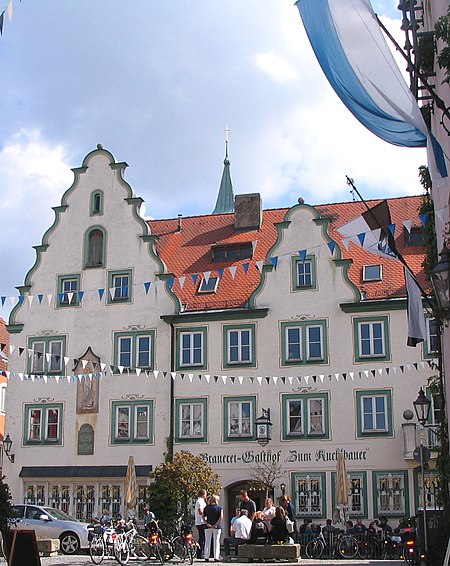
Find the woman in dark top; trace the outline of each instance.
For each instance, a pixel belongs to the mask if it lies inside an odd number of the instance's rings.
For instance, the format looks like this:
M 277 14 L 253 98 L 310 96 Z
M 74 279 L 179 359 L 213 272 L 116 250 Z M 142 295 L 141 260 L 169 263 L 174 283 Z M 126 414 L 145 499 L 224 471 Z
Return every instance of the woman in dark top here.
M 220 561 L 220 544 L 221 530 L 222 528 L 221 523 L 223 519 L 223 508 L 218 504 L 219 496 L 213 494 L 209 499 L 207 504 L 203 511 L 203 517 L 206 523 L 205 536 L 205 546 L 204 555 L 206 561 Z M 213 541 L 214 555 L 214 559 L 210 559 L 211 542 Z
M 284 509 L 279 505 L 276 509 L 274 518 L 270 521 L 270 533 L 273 543 L 284 543 L 288 541 L 289 535 L 286 525 L 286 514 Z

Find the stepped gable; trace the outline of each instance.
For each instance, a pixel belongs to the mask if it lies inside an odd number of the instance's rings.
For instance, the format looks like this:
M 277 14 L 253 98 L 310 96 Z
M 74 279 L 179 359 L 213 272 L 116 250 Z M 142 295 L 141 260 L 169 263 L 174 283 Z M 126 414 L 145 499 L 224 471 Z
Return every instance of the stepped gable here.
M 257 260 L 266 260 L 269 251 L 277 239 L 276 223 L 283 221 L 289 208 L 263 210 L 262 224 L 258 230 L 234 231 L 234 213 L 208 215 L 148 221 L 152 234 L 158 237 L 157 250 L 167 267 L 167 271 L 177 277 L 172 288 L 187 311 L 244 308 L 248 299 L 259 284 L 261 276 L 256 264 Z M 315 206 L 322 216 L 331 218 L 328 235 L 340 245 L 343 258 L 354 260 L 350 268 L 350 278 L 368 299 L 401 298 L 406 296 L 403 267 L 400 262 L 378 256 L 351 242 L 348 251 L 343 244 L 343 236 L 336 230 L 360 215 L 366 210 L 364 203 L 354 201 Z M 403 224 L 404 220 L 411 220 L 413 228 L 421 225 L 418 212 L 421 201 L 420 195 L 388 199 L 392 223 L 396 225 L 395 238 L 397 246 L 425 290 L 430 291 L 430 284 L 425 278 L 421 265 L 425 256 L 422 246 L 409 247 L 405 245 L 405 230 Z M 251 260 L 212 262 L 211 247 L 215 245 L 228 245 L 249 242 L 254 242 L 254 254 Z M 224 269 L 224 273 L 218 285 L 216 293 L 198 294 L 198 287 L 204 272 L 211 272 L 211 276 L 217 276 L 220 268 Z M 362 266 L 382 264 L 383 279 L 379 282 L 362 283 Z M 234 280 L 228 268 L 234 265 L 238 267 Z M 371 208 L 383 200 L 366 201 Z M 330 253 L 325 243 L 319 254 Z M 246 276 L 242 266 L 249 262 L 248 272 Z M 179 278 L 185 276 L 184 287 L 180 286 Z M 197 282 L 193 282 L 192 275 L 198 275 Z M 292 250 L 294 255 L 299 250 Z

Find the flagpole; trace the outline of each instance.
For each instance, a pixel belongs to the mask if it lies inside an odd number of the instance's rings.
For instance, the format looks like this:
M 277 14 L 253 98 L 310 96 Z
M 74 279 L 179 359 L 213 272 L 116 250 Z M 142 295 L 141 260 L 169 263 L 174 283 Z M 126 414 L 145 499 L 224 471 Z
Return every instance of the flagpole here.
M 429 308 L 434 314 L 434 307 L 426 292 L 425 291 L 418 281 L 415 275 L 403 256 L 398 250 L 393 237 L 389 230 L 386 232 L 385 227 L 381 226 L 378 218 L 374 215 L 372 210 L 362 196 L 354 183 L 354 180 L 347 175 L 346 176 L 347 183 L 357 195 L 366 208 L 367 211 L 380 229 L 381 231 L 387 235 L 390 247 L 397 258 L 401 262 L 411 275 L 418 287 Z

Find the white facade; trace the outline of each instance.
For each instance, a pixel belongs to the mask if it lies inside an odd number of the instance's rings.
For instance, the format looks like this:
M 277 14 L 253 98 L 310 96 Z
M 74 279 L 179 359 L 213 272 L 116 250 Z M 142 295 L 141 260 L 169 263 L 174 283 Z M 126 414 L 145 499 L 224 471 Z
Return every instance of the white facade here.
M 142 508 L 148 470 L 162 462 L 172 430 L 175 451 L 183 449 L 203 456 L 220 475 L 226 512 L 232 512 L 238 490 L 248 485 L 255 463 L 272 461 L 281 466 L 282 475 L 276 483 L 274 496 L 280 495 L 282 482 L 293 501 L 298 516 L 324 520 L 332 515 L 337 451 L 344 451 L 347 463 L 351 516 L 369 519 L 383 514 L 394 518 L 414 514 L 419 502 L 419 484 L 412 453 L 416 442 L 415 429 L 404 444 L 403 416 L 431 375 L 429 345 L 408 349 L 405 300 L 401 298 L 361 301 L 361 292 L 349 275 L 351 262 L 338 247 L 330 254 L 329 225 L 334 221 L 309 205 L 297 205 L 287 211 L 270 244 L 260 283 L 243 308 L 206 308 L 192 312 L 182 308 L 171 279 L 176 267 L 169 264 L 168 244 L 158 252 L 158 236 L 139 215 L 140 201 L 122 177 L 126 164 L 115 162 L 113 156 L 101 147 L 87 155 L 81 168 L 74 169 L 75 181 L 55 209 L 56 218 L 37 250 L 37 259 L 21 290 L 26 299 L 11 315 L 9 329 L 15 352 L 10 358 L 5 432 L 14 440 L 15 463 L 8 463 L 4 471 L 15 501 L 41 502 L 61 507 L 81 517 L 100 515 L 104 508 L 124 513 L 123 486 L 128 455 L 134 456 L 141 488 L 137 506 Z M 256 441 L 254 423 L 262 409 L 270 409 L 274 439 L 263 449 Z M 260 246 L 270 216 L 264 216 L 263 225 L 251 236 Z M 263 493 L 256 491 L 252 494 L 261 506 Z M 279 257 L 276 269 L 268 258 Z M 305 258 L 299 258 L 299 250 L 309 250 Z M 198 221 L 184 218 L 184 226 Z

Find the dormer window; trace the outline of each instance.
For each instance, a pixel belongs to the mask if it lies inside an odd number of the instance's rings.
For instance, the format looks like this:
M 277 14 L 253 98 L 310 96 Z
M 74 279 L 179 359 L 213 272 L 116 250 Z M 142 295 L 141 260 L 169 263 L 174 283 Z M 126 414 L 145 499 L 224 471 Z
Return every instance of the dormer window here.
M 409 232 L 405 229 L 404 233 L 405 235 L 405 245 L 409 247 L 419 246 L 423 246 L 424 244 L 423 231 L 421 227 L 411 227 Z
M 367 282 L 382 281 L 382 265 L 365 265 L 363 267 L 362 278 L 363 282 Z
M 208 294 L 212 294 L 216 292 L 219 278 L 217 277 L 209 277 L 209 279 L 203 278 L 200 282 L 197 293 Z
M 236 244 L 228 245 L 220 245 L 212 246 L 211 250 L 213 262 L 232 262 L 242 260 L 251 259 L 253 255 L 253 245 L 250 241 L 245 243 Z

